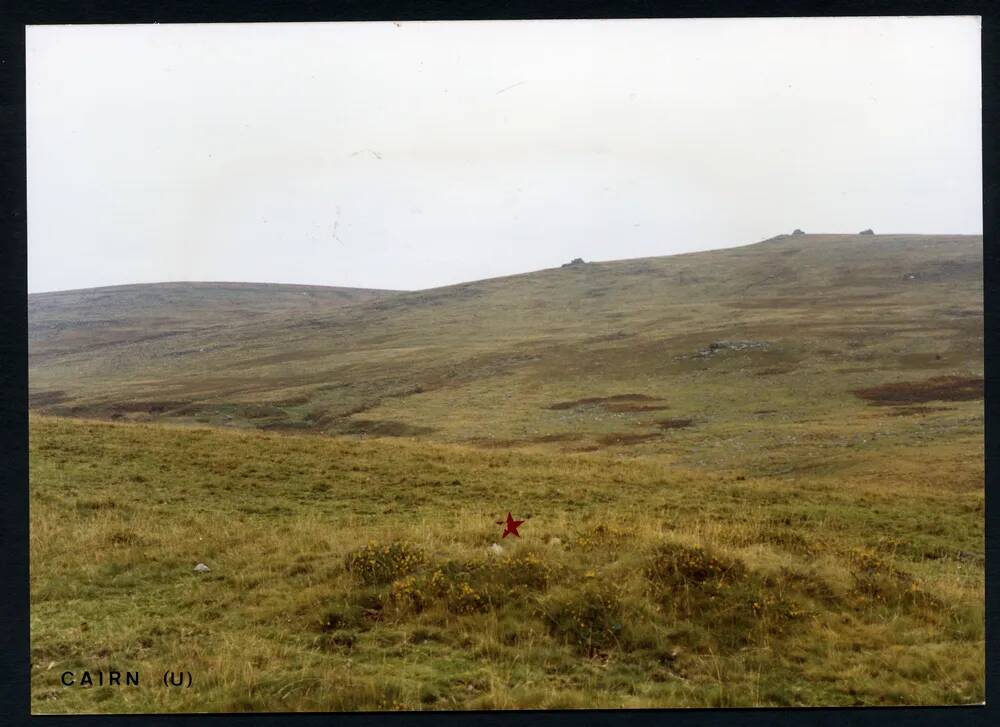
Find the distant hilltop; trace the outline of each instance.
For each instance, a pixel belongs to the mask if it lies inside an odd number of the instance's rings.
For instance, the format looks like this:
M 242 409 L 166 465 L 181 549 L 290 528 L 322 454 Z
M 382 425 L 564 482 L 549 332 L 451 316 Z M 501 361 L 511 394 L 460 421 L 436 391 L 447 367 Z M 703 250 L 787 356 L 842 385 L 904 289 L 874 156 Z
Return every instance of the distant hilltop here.
M 865 235 L 874 235 L 872 228 L 868 228 L 861 231 L 856 234 Z M 804 235 L 806 234 L 802 229 L 796 228 L 792 233 L 792 235 Z
M 28 296 L 30 407 L 47 413 L 99 418 L 149 419 L 291 431 L 423 437 L 452 442 L 516 440 L 560 447 L 673 446 L 664 431 L 746 428 L 758 416 L 760 392 L 776 386 L 789 393 L 779 406 L 862 406 L 852 390 L 948 375 L 981 376 L 983 255 L 981 235 L 801 234 L 718 250 L 610 261 L 572 260 L 567 266 L 411 292 L 196 283 L 127 286 Z M 590 428 L 570 431 L 571 419 L 597 409 L 616 416 L 589 420 Z M 737 390 L 749 408 L 730 410 L 714 401 L 729 401 Z M 899 416 L 938 415 L 942 412 L 917 410 Z M 467 392 L 460 417 L 450 415 Z M 502 417 L 490 402 L 504 402 Z M 572 400 L 569 408 L 545 408 Z M 676 391 L 699 392 L 678 399 Z

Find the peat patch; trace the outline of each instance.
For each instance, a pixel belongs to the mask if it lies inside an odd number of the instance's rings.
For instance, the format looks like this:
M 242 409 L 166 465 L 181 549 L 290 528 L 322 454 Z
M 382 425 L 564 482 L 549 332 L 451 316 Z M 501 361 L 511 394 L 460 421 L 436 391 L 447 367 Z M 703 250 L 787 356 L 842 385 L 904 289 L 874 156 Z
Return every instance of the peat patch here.
M 939 376 L 920 381 L 900 382 L 853 390 L 854 395 L 867 401 L 872 405 L 891 406 L 926 403 L 932 401 L 961 401 L 982 399 L 984 395 L 984 379 L 979 377 Z
M 597 406 L 610 411 L 642 411 L 646 409 L 612 409 L 608 407 L 637 406 L 636 402 L 656 402 L 662 400 L 648 395 L 631 393 L 629 394 L 622 394 L 605 397 L 591 397 L 568 401 L 558 402 L 545 407 L 550 410 L 566 410 L 589 406 Z
M 659 404 L 647 404 L 626 403 L 622 404 L 604 404 L 602 407 L 605 411 L 613 413 L 623 413 L 644 412 L 665 410 L 671 408 L 667 405 Z
M 527 441 L 533 443 L 544 443 L 559 442 L 574 441 L 583 438 L 582 434 L 570 432 L 563 432 L 537 436 L 526 440 Z
M 352 420 L 340 428 L 341 432 L 352 434 L 366 434 L 375 436 L 394 437 L 401 437 L 416 436 L 435 432 L 435 428 L 410 424 L 394 420 Z
M 693 423 L 693 420 L 688 418 L 669 418 L 658 420 L 656 423 L 659 428 L 663 430 L 679 429 L 691 427 Z

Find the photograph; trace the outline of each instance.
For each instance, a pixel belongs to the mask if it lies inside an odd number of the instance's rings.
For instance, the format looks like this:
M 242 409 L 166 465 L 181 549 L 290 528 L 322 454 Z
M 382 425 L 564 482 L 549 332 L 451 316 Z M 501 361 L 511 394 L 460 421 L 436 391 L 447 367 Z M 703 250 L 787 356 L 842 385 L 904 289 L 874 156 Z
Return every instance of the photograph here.
M 156 714 L 966 706 L 986 703 L 982 18 L 972 15 L 827 17 L 30 24 L 24 28 L 26 167 L 30 708 L 32 714 Z

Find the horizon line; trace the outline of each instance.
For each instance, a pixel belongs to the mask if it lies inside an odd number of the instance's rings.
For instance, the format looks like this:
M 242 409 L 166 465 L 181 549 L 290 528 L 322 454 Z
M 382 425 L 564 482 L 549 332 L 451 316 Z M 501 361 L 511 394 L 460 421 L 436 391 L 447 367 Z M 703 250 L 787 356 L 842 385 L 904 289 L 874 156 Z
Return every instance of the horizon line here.
M 491 280 L 495 280 L 557 269 L 559 265 L 486 278 L 467 280 L 424 288 L 410 289 L 316 283 L 293 283 L 266 281 L 228 280 L 166 280 L 147 282 L 113 283 L 101 285 L 33 291 L 28 291 L 27 296 L 69 293 L 126 287 L 169 285 L 259 285 L 308 288 L 321 288 L 336 290 L 368 291 L 390 293 L 415 293 Z M 587 263 L 607 263 L 659 258 L 676 257 L 735 249 L 752 246 L 786 237 L 863 237 L 868 238 L 893 237 L 983 237 L 983 233 L 908 233 L 904 232 L 876 233 L 802 232 L 784 233 L 753 242 L 672 254 L 584 261 Z

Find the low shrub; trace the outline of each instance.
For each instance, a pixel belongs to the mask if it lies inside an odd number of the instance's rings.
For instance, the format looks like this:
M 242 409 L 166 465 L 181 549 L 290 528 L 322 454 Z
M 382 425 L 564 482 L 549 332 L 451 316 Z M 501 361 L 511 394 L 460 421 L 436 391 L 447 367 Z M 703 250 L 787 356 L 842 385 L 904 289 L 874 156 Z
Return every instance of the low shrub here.
M 883 559 L 872 549 L 855 549 L 848 554 L 854 585 L 852 591 L 855 595 L 874 605 L 917 607 L 935 607 L 943 605 L 941 601 L 925 589 L 922 582 Z
M 658 547 L 649 559 L 645 572 L 655 600 L 669 622 L 689 621 L 692 627 L 688 634 L 689 646 L 706 651 L 731 652 L 752 643 L 758 643 L 779 632 L 787 623 L 804 615 L 805 611 L 798 603 L 779 592 L 758 574 L 750 571 L 743 562 L 702 547 L 667 543 Z
M 345 557 L 345 566 L 348 572 L 359 581 L 367 585 L 387 584 L 414 571 L 426 562 L 426 557 L 420 549 L 401 542 L 395 542 L 385 545 L 379 545 L 372 541 L 366 545 L 350 552 Z
M 517 553 L 501 560 L 494 560 L 489 563 L 485 576 L 493 591 L 501 590 L 505 591 L 504 595 L 509 596 L 518 593 L 536 593 L 546 590 L 555 577 L 558 570 L 546 561 L 542 555 L 534 551 L 529 551 Z
M 672 543 L 659 545 L 646 568 L 646 577 L 656 585 L 674 588 L 685 586 L 705 586 L 716 587 L 741 580 L 746 577 L 746 568 L 741 561 L 724 557 L 700 546 L 688 546 Z
M 469 564 L 452 562 L 444 564 L 431 572 L 406 576 L 393 582 L 389 592 L 389 600 L 399 608 L 420 612 L 436 604 L 440 604 L 448 611 L 455 614 L 465 614 L 486 611 L 489 607 L 489 599 L 482 589 L 473 585 L 477 574 L 483 569 L 477 564 Z
M 621 644 L 619 638 L 623 631 L 625 618 L 620 589 L 613 584 L 592 581 L 584 584 L 582 588 L 561 591 L 540 605 L 540 610 L 548 625 L 551 634 L 591 657 Z

